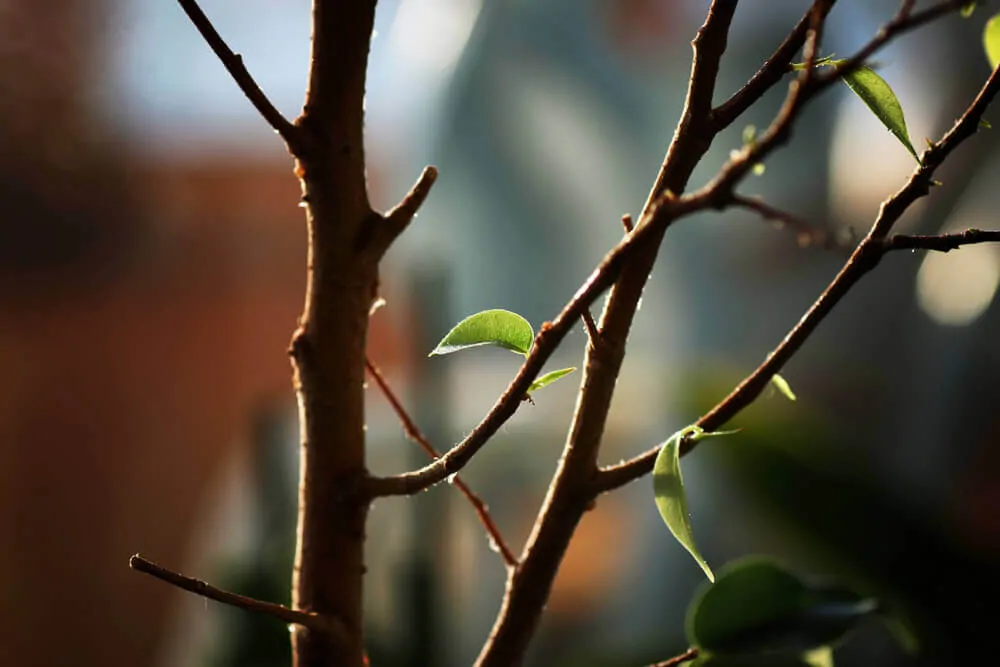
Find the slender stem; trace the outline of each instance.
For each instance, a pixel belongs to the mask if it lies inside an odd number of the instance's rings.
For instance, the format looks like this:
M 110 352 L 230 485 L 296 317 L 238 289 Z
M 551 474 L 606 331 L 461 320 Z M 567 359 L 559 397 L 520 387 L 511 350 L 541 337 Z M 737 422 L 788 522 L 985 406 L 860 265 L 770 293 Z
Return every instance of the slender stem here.
M 430 458 L 437 459 L 441 454 L 429 441 L 409 414 L 377 366 L 366 356 L 366 367 L 403 426 L 404 433 L 412 440 L 417 443 Z M 496 547 L 508 568 L 516 568 L 518 564 L 516 557 L 505 541 L 486 504 L 457 474 L 452 480 L 452 485 L 459 490 L 472 506 L 484 528 L 492 544 Z
M 345 631 L 344 626 L 336 620 L 311 612 L 292 609 L 279 604 L 272 603 L 241 595 L 218 588 L 203 581 L 186 576 L 163 567 L 135 553 L 129 560 L 129 567 L 133 570 L 147 574 L 176 587 L 208 599 L 249 611 L 268 615 L 288 624 L 297 624 L 320 632 L 343 635 Z
M 685 652 L 667 660 L 650 665 L 649 667 L 675 667 L 689 661 L 693 660 L 698 657 L 699 652 L 697 648 L 690 648 Z
M 195 0 L 177 0 L 180 5 L 199 32 L 253 106 L 295 153 L 301 138 L 296 127 L 281 114 L 261 89 L 245 66 L 241 56 L 233 52 L 228 46 Z
M 968 229 L 962 232 L 933 235 L 893 235 L 886 238 L 883 243 L 883 250 L 887 252 L 895 250 L 927 250 L 947 253 L 963 246 L 982 243 L 995 243 L 1000 242 L 1000 231 L 992 230 Z
M 778 226 L 785 226 L 795 233 L 797 243 L 801 247 L 815 245 L 833 250 L 846 251 L 854 247 L 856 243 L 842 242 L 829 230 L 812 225 L 796 215 L 775 207 L 756 197 L 750 197 L 734 194 L 731 199 L 731 205 L 752 211 L 764 219 L 772 221 Z

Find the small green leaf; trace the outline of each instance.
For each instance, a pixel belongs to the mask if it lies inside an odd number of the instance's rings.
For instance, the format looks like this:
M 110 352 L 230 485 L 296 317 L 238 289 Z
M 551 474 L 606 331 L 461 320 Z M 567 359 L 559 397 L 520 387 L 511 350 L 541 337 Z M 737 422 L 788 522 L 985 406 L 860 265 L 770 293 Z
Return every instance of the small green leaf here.
M 752 170 L 753 175 L 757 176 L 761 176 L 765 173 L 766 167 L 764 163 L 758 162 L 753 165 Z
M 841 587 L 809 585 L 773 561 L 753 556 L 728 565 L 722 569 L 716 583 L 700 592 L 692 601 L 687 612 L 686 631 L 690 642 L 707 651 L 725 655 L 770 652 L 793 652 L 797 654 L 826 646 L 838 640 L 861 620 L 877 610 L 876 603 Z M 813 656 L 803 656 L 806 662 L 812 663 Z
M 995 69 L 1000 61 L 1000 12 L 988 20 L 984 29 L 983 42 L 987 57 L 990 67 Z
M 677 541 L 687 550 L 702 569 L 710 581 L 716 581 L 713 572 L 695 545 L 679 461 L 681 444 L 687 439 L 695 441 L 705 438 L 732 434 L 737 431 L 706 432 L 695 424 L 677 432 L 662 445 L 654 464 L 653 479 L 655 501 L 662 518 Z
M 979 1 L 980 0 L 972 0 L 961 7 L 960 13 L 963 18 L 967 18 L 972 15 Z
M 869 108 L 875 115 L 919 162 L 919 158 L 910 140 L 902 108 L 897 97 L 888 84 L 871 67 L 863 66 L 844 76 L 844 82 Z
M 534 391 L 552 383 L 561 378 L 575 371 L 576 367 L 570 367 L 549 372 L 536 379 L 530 386 L 526 393 L 530 395 Z
M 789 384 L 781 375 L 777 374 L 772 376 L 771 381 L 782 394 L 791 401 L 796 401 L 797 399 Z
M 526 355 L 530 349 L 534 338 L 532 327 L 524 318 L 515 313 L 500 309 L 481 311 L 461 321 L 442 339 L 429 356 L 442 355 L 468 348 L 485 345 L 493 345 Z
M 979 123 L 979 127 L 986 129 L 992 129 L 992 125 L 987 121 L 985 119 L 981 119 Z
M 756 127 L 752 124 L 749 124 L 744 127 L 742 134 L 742 141 L 745 146 L 751 146 L 755 144 L 757 131 Z

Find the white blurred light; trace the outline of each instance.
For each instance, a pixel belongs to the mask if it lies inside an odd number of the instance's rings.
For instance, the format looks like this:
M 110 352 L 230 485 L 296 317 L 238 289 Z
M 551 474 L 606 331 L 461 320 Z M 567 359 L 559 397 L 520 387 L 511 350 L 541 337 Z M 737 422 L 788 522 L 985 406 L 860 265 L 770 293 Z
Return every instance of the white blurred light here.
M 402 0 L 390 30 L 389 41 L 393 49 L 406 61 L 415 66 L 440 71 L 448 70 L 456 63 L 470 36 L 481 8 L 481 0 Z
M 964 247 L 951 253 L 927 252 L 916 277 L 917 300 L 922 310 L 937 323 L 950 326 L 964 326 L 970 324 L 982 315 L 990 305 L 1000 284 L 1000 255 L 995 247 L 984 244 Z

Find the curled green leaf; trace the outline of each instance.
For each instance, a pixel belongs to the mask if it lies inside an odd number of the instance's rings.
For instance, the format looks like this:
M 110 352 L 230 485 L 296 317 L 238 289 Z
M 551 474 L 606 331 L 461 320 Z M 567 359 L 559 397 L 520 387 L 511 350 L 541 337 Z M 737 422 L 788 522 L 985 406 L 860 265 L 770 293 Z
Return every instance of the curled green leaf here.
M 796 401 L 797 399 L 789 384 L 781 375 L 777 374 L 772 376 L 771 381 L 782 394 L 791 401 Z
M 534 338 L 534 333 L 531 326 L 522 316 L 506 310 L 495 309 L 480 312 L 462 320 L 439 342 L 429 356 L 448 354 L 460 350 L 485 345 L 497 346 L 525 355 L 529 352 Z
M 1000 63 L 1000 12 L 988 20 L 984 29 L 983 40 L 984 47 L 990 67 L 995 69 Z
M 869 108 L 880 121 L 904 146 L 919 162 L 919 158 L 910 140 L 901 104 L 889 85 L 872 69 L 866 66 L 862 66 L 842 77 L 845 83 Z M 838 61 L 830 64 L 837 64 L 844 61 Z
M 549 372 L 536 379 L 529 387 L 526 393 L 529 395 L 533 392 L 556 381 L 561 378 L 575 371 L 576 367 L 570 367 Z
M 679 461 L 681 444 L 687 439 L 698 440 L 705 438 L 732 434 L 736 431 L 706 432 L 695 424 L 675 433 L 662 446 L 654 464 L 653 481 L 655 502 L 663 520 L 677 541 L 687 550 L 702 569 L 710 582 L 715 580 L 713 572 L 695 545 Z

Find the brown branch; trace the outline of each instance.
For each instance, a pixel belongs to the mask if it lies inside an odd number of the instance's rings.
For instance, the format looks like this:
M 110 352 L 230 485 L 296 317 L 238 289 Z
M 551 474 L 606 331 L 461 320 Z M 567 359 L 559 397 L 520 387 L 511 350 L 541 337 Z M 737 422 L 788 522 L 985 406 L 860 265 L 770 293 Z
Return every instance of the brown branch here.
M 391 244 L 409 225 L 426 199 L 438 176 L 438 170 L 433 166 L 426 166 L 411 189 L 398 204 L 375 223 L 378 227 L 373 231 L 375 242 L 378 246 L 376 251 L 380 254 L 385 252 Z
M 829 230 L 814 226 L 795 215 L 766 203 L 759 198 L 733 194 L 730 201 L 731 205 L 752 211 L 762 218 L 773 222 L 779 227 L 786 227 L 795 233 L 797 243 L 801 247 L 815 245 L 832 250 L 847 251 L 854 247 L 853 239 L 842 240 Z
M 668 191 L 659 196 L 640 220 L 634 231 L 607 254 L 555 319 L 544 324 L 536 336 L 530 352 L 517 374 L 480 423 L 459 443 L 428 466 L 408 473 L 387 477 L 371 477 L 368 481 L 368 494 L 372 497 L 415 494 L 443 480 L 460 470 L 516 411 L 529 387 L 558 346 L 582 315 L 617 278 L 624 264 L 642 248 L 651 244 L 653 239 L 675 219 L 710 207 L 711 203 L 707 198 L 687 198 L 681 201 Z
M 898 234 L 887 237 L 883 242 L 882 247 L 885 252 L 897 250 L 927 250 L 947 253 L 963 246 L 982 243 L 995 243 L 1000 242 L 1000 231 L 988 231 L 971 228 L 961 232 L 932 235 L 904 235 Z
M 643 290 L 670 219 L 649 231 L 649 236 L 624 266 L 607 300 L 599 327 L 602 345 L 587 348 L 576 408 L 558 467 L 522 555 L 521 566 L 515 576 L 509 577 L 506 594 L 496 621 L 475 665 L 479 667 L 500 667 L 520 663 L 540 619 L 561 561 L 580 519 L 593 499 L 588 490 L 597 471 L 597 459 L 613 394 L 625 352 L 625 342 Z M 737 0 L 713 0 L 705 21 L 692 43 L 694 55 L 683 115 L 640 218 L 640 225 L 625 238 L 633 242 L 643 229 L 642 221 L 655 222 L 648 217 L 663 194 L 683 192 L 692 172 L 715 138 L 710 121 L 713 94 Z
M 699 651 L 697 648 L 691 648 L 683 653 L 667 660 L 650 665 L 649 667 L 675 667 L 685 662 L 691 661 L 698 657 Z
M 366 357 L 366 368 L 393 409 L 400 421 L 406 436 L 418 444 L 431 459 L 440 459 L 440 453 L 429 441 L 411 417 L 376 365 Z M 506 543 L 498 527 L 489 512 L 486 504 L 457 474 L 451 481 L 452 485 L 460 491 L 472 506 L 484 528 L 490 541 L 496 547 L 508 568 L 515 569 L 518 564 L 517 558 Z
M 288 624 L 300 625 L 323 633 L 345 635 L 346 631 L 343 625 L 336 619 L 323 616 L 314 612 L 295 610 L 282 605 L 259 600 L 220 589 L 203 581 L 183 575 L 165 568 L 135 553 L 129 560 L 129 567 L 133 570 L 147 574 L 176 587 L 208 599 L 249 611 L 268 615 Z
M 293 154 L 297 154 L 300 142 L 300 138 L 297 128 L 281 114 L 261 89 L 245 66 L 242 57 L 231 50 L 195 0 L 177 0 L 180 5 L 200 34 L 224 66 L 243 93 L 260 114 L 288 145 Z
M 760 366 L 744 380 L 722 401 L 697 421 L 697 425 L 708 431 L 717 430 L 754 401 L 767 386 L 771 379 L 799 349 L 836 305 L 864 275 L 874 269 L 884 254 L 896 249 L 893 237 L 886 238 L 893 226 L 913 203 L 930 192 L 935 171 L 954 150 L 977 131 L 983 114 L 1000 89 L 1000 66 L 993 72 L 973 102 L 944 137 L 925 152 L 919 165 L 901 189 L 885 201 L 867 236 L 863 239 L 845 265 L 813 305 Z M 595 493 L 602 493 L 619 487 L 651 471 L 659 448 L 653 448 L 629 461 L 602 469 L 595 483 Z M 682 446 L 681 455 L 690 452 L 697 443 L 688 439 Z M 970 235 L 985 240 L 996 240 L 992 231 Z M 917 239 L 929 237 L 903 237 L 899 243 L 902 248 Z M 946 245 L 955 241 L 952 235 L 944 235 Z
M 795 55 L 802 47 L 812 20 L 814 8 L 810 7 L 782 43 L 745 85 L 724 102 L 714 109 L 712 113 L 714 125 L 717 132 L 725 129 L 744 113 L 785 76 Z
M 625 213 L 621 218 L 621 222 L 623 226 L 624 230 L 626 234 L 631 233 L 634 228 L 634 222 L 630 214 Z

